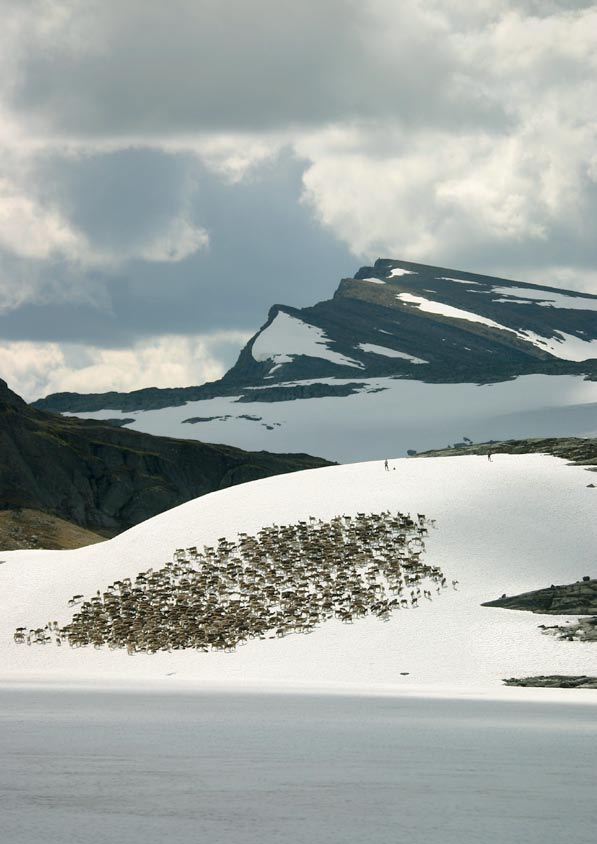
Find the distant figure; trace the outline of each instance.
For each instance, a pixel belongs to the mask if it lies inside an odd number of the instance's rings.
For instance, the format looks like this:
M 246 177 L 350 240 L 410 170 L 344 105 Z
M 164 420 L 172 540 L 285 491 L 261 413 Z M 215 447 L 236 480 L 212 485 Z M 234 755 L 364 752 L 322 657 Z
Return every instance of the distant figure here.
M 389 471 L 389 466 L 388 461 L 386 458 L 384 462 L 384 467 L 386 471 Z
M 488 451 L 487 456 L 489 462 L 492 462 L 492 452 L 490 451 Z

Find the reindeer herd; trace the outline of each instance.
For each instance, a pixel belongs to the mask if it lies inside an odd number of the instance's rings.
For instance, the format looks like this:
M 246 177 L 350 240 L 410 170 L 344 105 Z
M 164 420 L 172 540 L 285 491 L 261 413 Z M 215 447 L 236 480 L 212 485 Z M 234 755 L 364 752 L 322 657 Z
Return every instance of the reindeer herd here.
M 234 542 L 222 537 L 214 547 L 178 549 L 165 567 L 140 573 L 134 580 L 123 578 L 86 601 L 83 595 L 73 595 L 68 606 L 78 607 L 70 623 L 61 628 L 55 620 L 40 628 L 18 627 L 14 635 L 16 643 L 126 648 L 129 653 L 185 649 L 230 651 L 249 640 L 281 637 L 291 633 L 308 633 L 331 617 L 347 623 L 371 614 L 386 622 L 394 610 L 413 608 L 448 586 L 440 567 L 422 562 L 428 525 L 434 524 L 421 513 L 416 517 L 388 512 L 337 516 L 326 522 L 314 517 L 288 525 L 263 527 L 255 536 L 240 532 Z

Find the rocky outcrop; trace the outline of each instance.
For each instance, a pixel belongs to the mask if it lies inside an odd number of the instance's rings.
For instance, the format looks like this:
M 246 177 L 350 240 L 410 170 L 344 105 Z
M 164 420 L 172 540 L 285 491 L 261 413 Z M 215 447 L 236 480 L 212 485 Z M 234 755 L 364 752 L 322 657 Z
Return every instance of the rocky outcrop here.
M 520 454 L 537 453 L 548 454 L 565 459 L 588 468 L 597 467 L 597 439 L 580 437 L 553 437 L 549 438 L 530 438 L 517 440 L 497 441 L 473 444 L 457 443 L 447 449 L 435 449 L 428 451 L 415 453 L 417 457 L 434 457 L 476 455 L 493 455 L 502 453 L 513 454 Z M 594 484 L 587 484 L 589 488 Z
M 157 437 L 93 420 L 64 417 L 31 408 L 0 380 L 0 510 L 28 509 L 48 513 L 91 530 L 117 532 L 190 499 L 215 490 L 277 474 L 330 465 L 328 461 L 302 454 L 273 454 L 266 452 L 248 452 L 228 446 Z
M 562 585 L 551 585 L 547 588 L 533 591 L 510 597 L 504 595 L 500 598 L 492 601 L 483 603 L 482 606 L 518 610 L 524 610 L 541 614 L 566 615 L 591 615 L 597 613 L 597 580 L 586 577 L 572 584 Z
M 569 622 L 563 625 L 539 625 L 539 627 L 544 633 L 553 635 L 560 640 L 590 642 L 597 642 L 597 616 L 593 616 L 578 619 L 576 622 Z
M 593 677 L 585 675 L 538 675 L 524 678 L 514 678 L 504 679 L 504 684 L 508 686 L 531 687 L 587 689 L 597 689 L 597 677 Z

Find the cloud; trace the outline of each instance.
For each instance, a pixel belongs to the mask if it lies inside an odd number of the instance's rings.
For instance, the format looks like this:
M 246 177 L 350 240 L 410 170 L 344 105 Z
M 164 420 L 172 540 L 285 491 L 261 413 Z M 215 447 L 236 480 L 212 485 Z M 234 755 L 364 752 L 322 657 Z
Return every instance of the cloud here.
M 7 64 L 12 82 L 5 95 L 11 107 L 35 133 L 82 138 L 157 138 L 211 132 L 259 132 L 390 114 L 412 123 L 428 122 L 431 114 L 439 122 L 501 119 L 498 103 L 486 101 L 471 102 L 466 89 L 460 90 L 461 60 L 451 46 L 444 21 L 415 0 L 397 4 L 388 0 L 329 0 L 322 4 L 298 4 L 292 0 L 229 0 L 225 5 L 217 0 L 173 0 L 167 6 L 157 0 L 125 0 L 117 5 L 70 0 L 50 3 L 39 1 L 17 17 Z
M 596 165 L 597 127 L 593 118 L 597 65 L 592 34 L 597 29 L 597 7 L 570 10 L 574 4 L 552 4 L 552 14 L 529 16 L 505 7 L 499 15 L 476 18 L 474 24 L 450 35 L 476 79 L 477 90 L 489 92 L 502 103 L 509 116 L 509 126 L 494 132 L 483 126 L 455 131 L 432 126 L 405 133 L 404 127 L 354 127 L 347 133 L 309 134 L 297 146 L 310 165 L 305 172 L 303 202 L 359 256 L 390 255 L 486 272 L 502 272 L 530 278 L 568 279 L 572 286 L 595 291 L 596 244 L 590 228 L 597 213 Z
M 596 3 L 565 0 L 372 0 L 298 4 L 289 0 L 171 0 L 124 0 L 117 4 L 83 0 L 0 0 L 4 45 L 0 60 L 0 322 L 0 332 L 10 342 L 58 343 L 60 350 L 93 346 L 96 361 L 86 374 L 98 384 L 110 383 L 109 367 L 96 352 L 129 346 L 138 350 L 159 337 L 198 337 L 224 330 L 254 331 L 273 302 L 306 305 L 331 295 L 339 277 L 380 255 L 596 291 L 597 131 L 594 116 Z M 75 360 L 66 355 L 60 383 L 84 377 Z M 210 354 L 222 364 L 231 352 L 213 345 Z M 168 378 L 185 378 L 184 373 L 168 371 Z
M 181 174 L 177 156 L 166 156 L 156 151 L 127 149 L 99 155 L 78 153 L 59 154 L 44 152 L 26 158 L 13 152 L 4 159 L 5 175 L 0 175 L 0 250 L 13 255 L 36 260 L 62 259 L 81 266 L 115 266 L 129 259 L 163 262 L 179 261 L 208 246 L 209 234 L 192 218 L 191 203 L 194 187 L 193 181 Z
M 146 339 L 126 349 L 109 349 L 71 344 L 20 342 L 0 344 L 0 370 L 12 389 L 29 401 L 53 392 L 68 391 L 86 392 L 129 391 L 149 386 L 164 387 L 194 385 L 219 378 L 225 372 L 221 361 L 214 356 L 214 350 L 221 354 L 223 346 L 228 346 L 236 356 L 238 350 L 248 339 L 249 334 L 242 332 L 222 332 L 211 335 L 188 337 L 164 336 Z
M 0 178 L 0 248 L 7 250 L 26 258 L 47 259 L 61 253 L 77 254 L 81 245 L 77 236 L 69 227 L 67 222 L 56 208 L 45 207 L 33 197 L 27 195 L 7 178 Z
M 5 255 L 5 274 L 0 270 L 0 294 L 4 293 L 5 314 L 0 313 L 0 337 L 120 346 L 160 334 L 193 335 L 228 329 L 253 331 L 264 322 L 269 308 L 275 301 L 303 307 L 332 294 L 340 278 L 355 271 L 355 260 L 343 244 L 314 220 L 309 209 L 299 203 L 304 165 L 286 152 L 235 183 L 200 164 L 196 157 L 153 151 L 139 167 L 135 151 L 65 163 L 48 158 L 38 169 L 36 182 L 43 186 L 44 198 L 53 197 L 68 218 L 78 218 L 81 230 L 95 235 L 96 249 L 124 252 L 128 244 L 155 238 L 188 194 L 188 214 L 194 225 L 200 223 L 211 233 L 209 247 L 196 251 L 179 261 L 151 261 L 134 257 L 115 265 L 75 265 L 63 259 L 36 262 Z M 110 195 L 112 182 L 127 189 L 112 201 Z M 27 279 L 27 285 L 12 285 L 15 277 Z M 150 170 L 152 188 L 145 183 Z

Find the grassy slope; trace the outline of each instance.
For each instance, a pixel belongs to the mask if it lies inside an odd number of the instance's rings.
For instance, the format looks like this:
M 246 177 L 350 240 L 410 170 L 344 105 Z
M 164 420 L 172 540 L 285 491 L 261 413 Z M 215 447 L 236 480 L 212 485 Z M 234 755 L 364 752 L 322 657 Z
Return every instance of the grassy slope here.
M 46 513 L 26 508 L 21 508 L 13 510 L 0 511 L 0 552 L 27 549 L 38 549 L 57 550 L 74 549 L 104 541 L 105 537 L 64 520 Z

